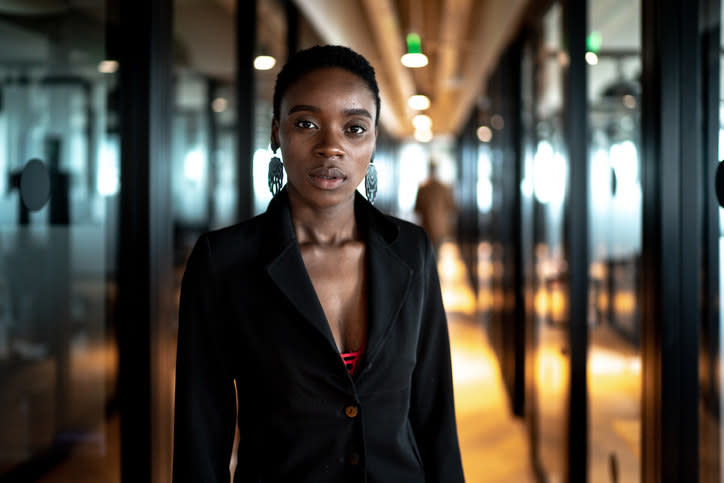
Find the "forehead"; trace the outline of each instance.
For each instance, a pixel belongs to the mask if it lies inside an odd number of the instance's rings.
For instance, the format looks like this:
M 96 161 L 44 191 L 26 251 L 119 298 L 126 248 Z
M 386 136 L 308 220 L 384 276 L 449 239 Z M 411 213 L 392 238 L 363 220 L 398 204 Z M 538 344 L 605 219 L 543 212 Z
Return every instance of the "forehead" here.
M 363 79 L 356 75 L 344 69 L 335 67 L 324 67 L 307 73 L 292 83 L 281 98 L 282 115 L 285 115 L 289 108 L 299 104 L 311 105 L 318 107 L 330 107 L 337 104 L 343 107 L 363 107 L 367 109 L 374 115 L 375 103 L 374 95 Z

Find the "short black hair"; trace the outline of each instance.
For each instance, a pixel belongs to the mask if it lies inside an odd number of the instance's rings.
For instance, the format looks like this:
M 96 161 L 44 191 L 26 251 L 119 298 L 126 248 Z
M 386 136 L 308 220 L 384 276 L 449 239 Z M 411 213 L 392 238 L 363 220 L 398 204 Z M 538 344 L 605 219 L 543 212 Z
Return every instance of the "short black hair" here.
M 273 99 L 273 114 L 275 119 L 280 119 L 280 108 L 282 97 L 291 85 L 305 75 L 320 68 L 335 67 L 344 69 L 362 79 L 374 95 L 376 105 L 375 126 L 379 121 L 380 101 L 379 88 L 377 83 L 374 69 L 368 61 L 361 55 L 346 47 L 337 45 L 325 45 L 323 46 L 316 46 L 297 52 L 290 57 L 277 76 Z

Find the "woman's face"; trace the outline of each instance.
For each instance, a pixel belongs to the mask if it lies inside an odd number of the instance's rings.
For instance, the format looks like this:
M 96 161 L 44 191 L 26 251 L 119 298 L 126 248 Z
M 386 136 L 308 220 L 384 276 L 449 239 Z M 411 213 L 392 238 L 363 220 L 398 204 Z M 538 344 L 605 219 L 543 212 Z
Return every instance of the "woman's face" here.
M 376 106 L 374 95 L 361 78 L 341 68 L 322 68 L 306 74 L 289 87 L 281 100 L 280 109 L 280 119 L 273 119 L 271 137 L 272 145 L 280 146 L 287 175 L 290 195 L 318 208 L 332 207 L 353 199 L 355 190 L 364 177 L 374 151 L 377 133 L 374 121 Z

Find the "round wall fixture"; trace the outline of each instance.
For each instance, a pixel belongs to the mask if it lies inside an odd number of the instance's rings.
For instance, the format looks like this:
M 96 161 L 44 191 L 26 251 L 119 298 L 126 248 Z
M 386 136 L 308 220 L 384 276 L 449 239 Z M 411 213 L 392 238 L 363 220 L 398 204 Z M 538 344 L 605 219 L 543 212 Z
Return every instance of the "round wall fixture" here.
M 718 201 L 721 207 L 724 207 L 724 161 L 720 161 L 717 167 L 715 179 L 715 190 Z
M 33 212 L 42 209 L 48 201 L 50 197 L 50 178 L 48 170 L 45 164 L 40 159 L 31 159 L 26 164 L 22 172 L 20 182 L 20 192 L 23 203 L 29 211 Z

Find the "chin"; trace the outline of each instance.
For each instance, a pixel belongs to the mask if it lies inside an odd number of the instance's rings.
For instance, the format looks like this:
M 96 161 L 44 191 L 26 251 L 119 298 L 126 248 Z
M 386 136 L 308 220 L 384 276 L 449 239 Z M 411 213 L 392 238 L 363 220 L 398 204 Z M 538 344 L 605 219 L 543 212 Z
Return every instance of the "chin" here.
M 351 191 L 347 190 L 338 190 L 328 191 L 312 189 L 313 190 L 297 191 L 297 194 L 307 205 L 319 208 L 330 208 L 350 202 L 353 202 L 356 189 Z

